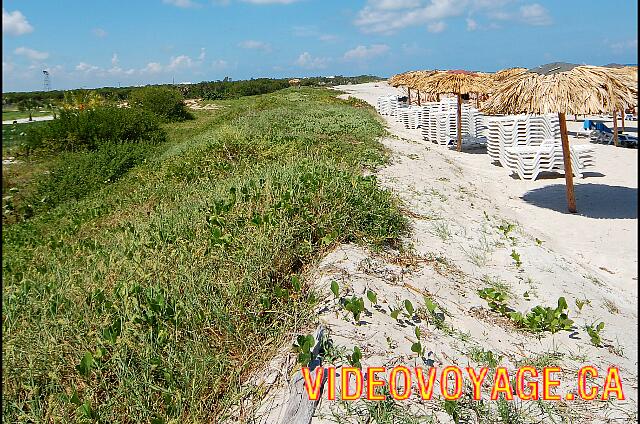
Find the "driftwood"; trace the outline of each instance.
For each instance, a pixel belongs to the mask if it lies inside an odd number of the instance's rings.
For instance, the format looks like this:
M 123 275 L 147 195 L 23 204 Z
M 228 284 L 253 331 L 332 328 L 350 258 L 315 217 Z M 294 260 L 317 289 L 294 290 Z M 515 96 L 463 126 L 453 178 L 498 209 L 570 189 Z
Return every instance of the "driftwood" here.
M 319 399 L 315 401 L 310 400 L 304 386 L 304 380 L 301 371 L 297 371 L 292 378 L 289 387 L 289 395 L 286 404 L 286 408 L 284 416 L 280 419 L 279 423 L 284 424 L 309 424 L 315 412 L 317 406 L 322 396 L 322 391 L 327 378 L 325 373 L 321 382 Z M 318 356 L 322 348 L 322 342 L 325 337 L 326 330 L 321 324 L 314 333 L 315 343 L 312 352 L 313 361 L 308 365 L 312 372 L 315 368 L 322 365 L 322 359 Z

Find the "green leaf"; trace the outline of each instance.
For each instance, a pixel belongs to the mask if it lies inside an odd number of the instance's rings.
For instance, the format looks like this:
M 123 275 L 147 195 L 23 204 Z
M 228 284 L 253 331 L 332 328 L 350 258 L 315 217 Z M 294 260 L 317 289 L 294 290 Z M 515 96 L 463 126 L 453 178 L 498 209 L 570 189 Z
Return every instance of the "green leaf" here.
M 373 304 L 377 304 L 377 297 L 376 293 L 370 290 L 368 290 L 367 293 L 367 297 L 369 301 Z
M 295 275 L 291 277 L 292 286 L 295 292 L 300 292 L 301 288 L 301 284 L 299 278 Z
M 80 404 L 81 406 L 81 402 L 78 395 L 76 390 L 74 389 L 73 393 L 70 399 L 68 400 L 72 403 L 79 406 Z
M 430 313 L 434 313 L 437 306 L 432 300 L 426 297 L 425 298 L 425 305 L 427 309 Z
M 93 410 L 91 406 L 91 404 L 89 400 L 85 400 L 83 404 L 80 406 L 79 410 L 82 415 L 89 419 L 93 419 L 96 418 L 95 412 Z
M 401 309 L 397 309 L 392 311 L 391 311 L 390 315 L 393 319 L 397 320 L 398 318 L 398 316 L 401 311 Z
M 565 298 L 564 297 L 560 297 L 558 300 L 558 310 L 562 310 L 568 308 L 568 305 Z
M 406 299 L 404 302 L 405 309 L 406 309 L 410 316 L 413 316 L 414 312 L 414 308 L 410 300 Z
M 332 280 L 331 283 L 331 290 L 333 293 L 335 298 L 337 298 L 339 295 L 339 288 L 338 283 L 334 280 Z
M 91 371 L 95 364 L 95 362 L 91 353 L 90 352 L 86 352 L 86 353 L 78 365 L 76 365 L 76 369 L 81 375 L 85 376 L 85 377 L 89 375 Z
M 416 326 L 414 331 L 416 336 L 418 340 L 421 338 L 421 333 L 419 327 Z
M 421 355 L 422 351 L 422 347 L 420 342 L 417 342 L 413 343 L 410 350 L 419 355 Z

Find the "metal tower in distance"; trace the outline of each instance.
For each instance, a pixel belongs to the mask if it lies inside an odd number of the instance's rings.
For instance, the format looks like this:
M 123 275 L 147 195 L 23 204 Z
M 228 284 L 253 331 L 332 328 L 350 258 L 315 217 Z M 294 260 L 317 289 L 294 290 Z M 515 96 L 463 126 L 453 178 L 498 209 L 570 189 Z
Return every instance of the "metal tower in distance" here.
M 43 70 L 44 80 L 44 90 L 45 92 L 50 91 L 50 76 L 48 71 L 47 70 Z

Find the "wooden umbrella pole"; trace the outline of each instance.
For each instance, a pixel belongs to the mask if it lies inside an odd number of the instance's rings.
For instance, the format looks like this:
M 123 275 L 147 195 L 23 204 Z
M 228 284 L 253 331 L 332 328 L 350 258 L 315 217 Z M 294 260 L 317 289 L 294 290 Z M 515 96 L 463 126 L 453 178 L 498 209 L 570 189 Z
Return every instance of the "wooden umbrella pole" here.
M 625 117 L 625 110 L 624 107 L 621 111 L 621 126 L 623 133 L 625 130 L 625 121 L 624 123 Z
M 479 109 L 479 98 L 480 94 L 478 93 L 476 93 L 476 109 Z
M 407 87 L 408 93 L 408 104 L 411 105 L 411 92 L 410 87 Z
M 569 213 L 577 213 L 573 182 L 573 176 L 569 144 L 567 132 L 566 120 L 565 113 L 558 113 L 561 136 L 565 177 L 566 183 L 566 195 Z
M 420 92 L 421 91 L 417 90 L 417 102 L 418 106 L 421 106 L 421 101 Z
M 613 138 L 614 144 L 617 148 L 618 144 L 618 135 L 617 116 L 617 112 L 615 109 L 613 112 Z
M 461 150 L 462 137 L 461 133 L 462 107 L 462 102 L 461 95 L 459 92 L 457 95 L 457 151 L 460 152 Z

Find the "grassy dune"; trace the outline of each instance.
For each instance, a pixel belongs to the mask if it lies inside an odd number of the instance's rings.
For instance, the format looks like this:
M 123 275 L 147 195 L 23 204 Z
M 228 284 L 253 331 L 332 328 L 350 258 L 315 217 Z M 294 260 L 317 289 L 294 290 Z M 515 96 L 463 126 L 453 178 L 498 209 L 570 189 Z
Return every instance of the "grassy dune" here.
M 8 422 L 83 421 L 118 422 L 210 422 L 221 419 L 240 396 L 240 383 L 292 333 L 308 325 L 315 296 L 304 287 L 304 270 L 337 242 L 352 241 L 378 246 L 396 242 L 407 226 L 390 193 L 380 189 L 373 177 L 363 177 L 362 169 L 383 164 L 386 154 L 376 140 L 385 130 L 370 108 L 360 103 L 338 100 L 330 90 L 306 88 L 220 102 L 221 110 L 196 112 L 196 120 L 166 126 L 170 141 L 148 152 L 146 159 L 119 179 L 78 200 L 64 202 L 29 219 L 3 226 L 3 416 Z

